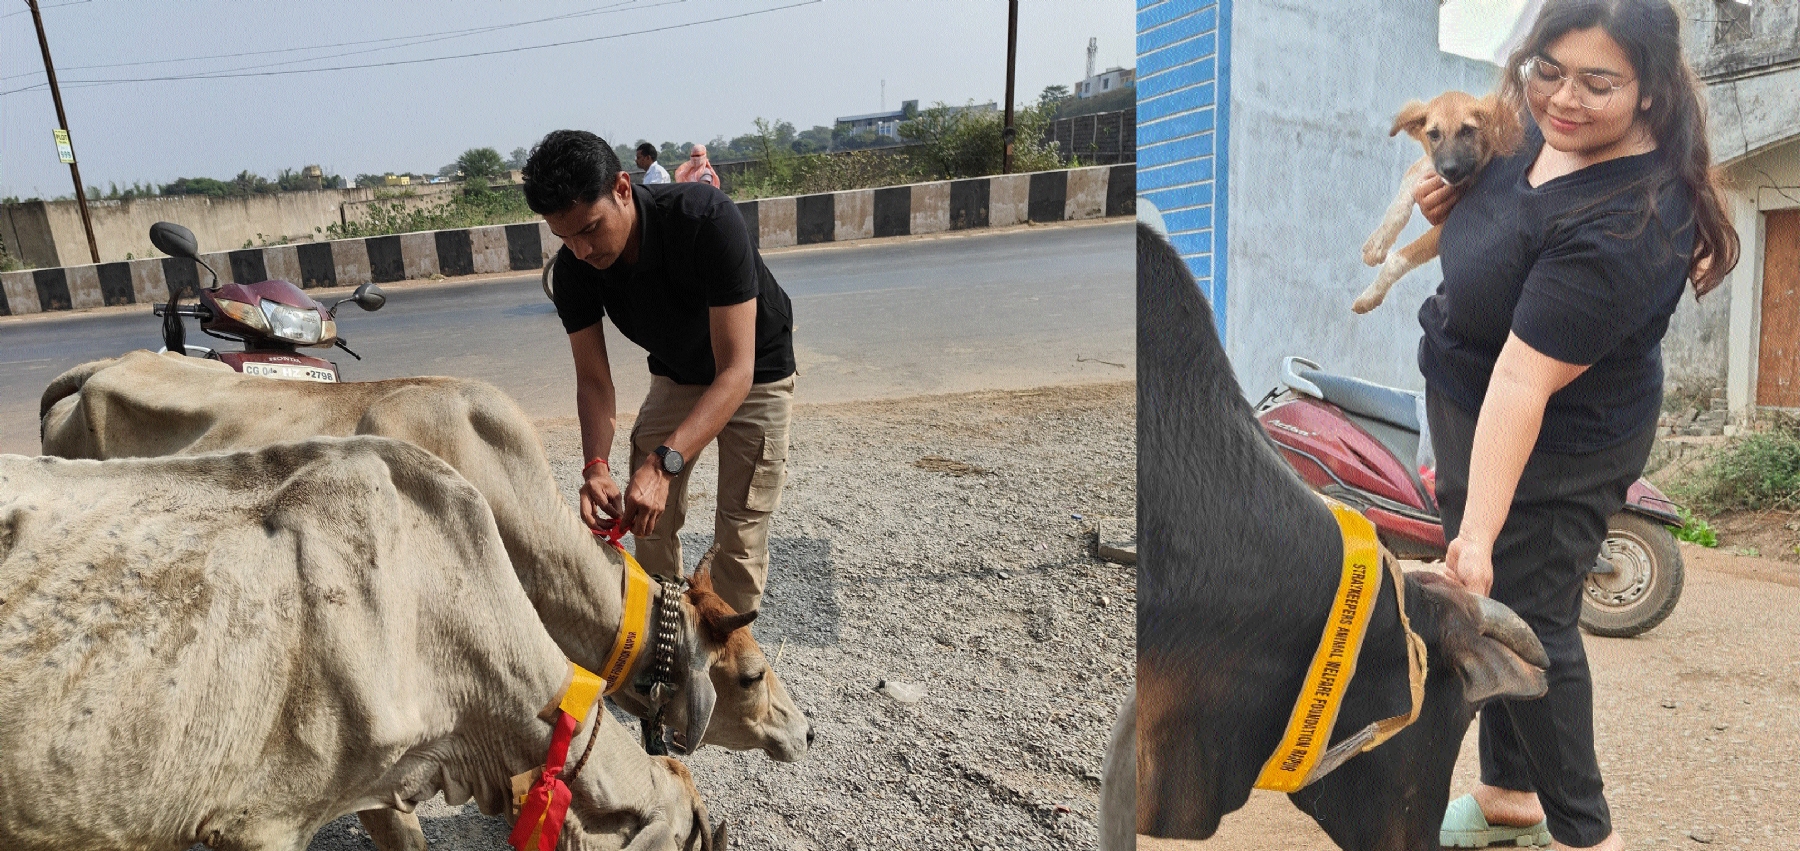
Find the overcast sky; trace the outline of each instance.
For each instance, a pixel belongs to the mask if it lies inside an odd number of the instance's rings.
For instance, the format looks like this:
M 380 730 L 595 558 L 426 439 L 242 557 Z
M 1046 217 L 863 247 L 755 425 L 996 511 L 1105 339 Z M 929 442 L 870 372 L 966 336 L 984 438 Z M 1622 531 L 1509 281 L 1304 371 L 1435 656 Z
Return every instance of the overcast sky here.
M 304 4 L 209 0 L 40 0 L 84 182 L 100 186 L 192 176 L 228 178 L 246 169 L 265 175 L 311 163 L 347 177 L 363 172 L 436 170 L 470 147 L 491 146 L 506 154 L 560 127 L 588 128 L 614 142 L 704 141 L 749 132 L 756 117 L 789 120 L 801 129 L 881 108 L 883 79 L 887 104 L 1003 100 L 1007 5 L 1003 0 L 380 0 L 310 0 Z M 1083 74 L 1089 37 L 1098 37 L 1098 67 L 1134 66 L 1133 0 L 1022 0 L 1015 98 L 1022 106 L 1051 84 L 1072 85 Z M 0 195 L 51 197 L 72 192 L 69 172 L 56 157 L 54 108 L 47 88 L 0 95 Z M 42 61 L 23 0 L 0 0 L 0 93 L 43 84 Z M 245 74 L 413 60 L 583 40 L 601 40 L 493 55 L 338 71 L 93 85 L 80 82 L 227 72 Z

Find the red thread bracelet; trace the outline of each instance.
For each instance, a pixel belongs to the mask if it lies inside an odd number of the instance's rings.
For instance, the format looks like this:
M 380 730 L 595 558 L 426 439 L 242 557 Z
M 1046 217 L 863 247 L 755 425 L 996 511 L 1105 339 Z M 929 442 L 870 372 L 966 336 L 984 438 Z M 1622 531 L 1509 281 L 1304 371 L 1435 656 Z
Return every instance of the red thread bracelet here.
M 605 466 L 610 470 L 610 467 L 605 458 L 595 458 L 587 462 L 582 469 L 582 474 L 585 475 L 587 471 L 597 464 Z

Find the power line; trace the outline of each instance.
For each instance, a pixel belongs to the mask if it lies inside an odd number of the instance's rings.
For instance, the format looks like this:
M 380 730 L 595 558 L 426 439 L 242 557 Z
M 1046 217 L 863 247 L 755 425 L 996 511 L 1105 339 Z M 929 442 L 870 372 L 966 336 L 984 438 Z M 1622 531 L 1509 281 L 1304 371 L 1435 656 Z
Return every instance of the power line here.
M 378 50 L 412 46 L 446 38 L 477 34 L 617 11 L 618 7 L 634 4 L 638 0 L 621 0 L 612 4 L 560 15 L 520 22 L 446 31 L 387 37 L 376 39 L 259 51 L 233 53 L 69 67 L 63 70 L 83 70 L 206 61 L 216 59 L 261 56 L 401 41 L 410 43 L 373 49 Z M 41 76 L 41 72 L 34 71 L 0 78 L 0 83 L 21 78 Z M 289 61 L 284 64 L 332 58 L 352 54 L 354 52 Z M 687 0 L 666 0 L 663 2 L 637 8 L 644 9 L 683 2 Z M 219 69 L 225 71 L 244 69 Z
M 634 31 L 556 42 L 444 56 L 319 68 L 245 72 L 205 73 L 151 77 L 68 81 L 71 88 L 131 83 L 276 76 L 409 65 L 523 52 L 616 39 L 688 28 L 705 24 L 745 18 L 820 3 L 824 0 L 802 0 L 794 3 L 731 15 Z M 44 87 L 42 83 L 0 92 L 1 97 Z
M 92 2 L 92 0 L 73 0 L 70 2 L 39 6 L 40 11 L 49 9 L 82 4 Z M 28 9 L 0 15 L 0 19 L 9 18 L 18 15 L 30 13 Z

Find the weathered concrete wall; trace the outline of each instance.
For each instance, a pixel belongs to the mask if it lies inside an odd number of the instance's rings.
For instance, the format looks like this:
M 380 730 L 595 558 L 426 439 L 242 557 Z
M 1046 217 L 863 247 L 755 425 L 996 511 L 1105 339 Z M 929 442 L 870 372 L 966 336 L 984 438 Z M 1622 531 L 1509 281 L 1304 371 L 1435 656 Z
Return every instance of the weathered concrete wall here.
M 120 201 L 89 201 L 89 207 L 102 263 L 140 257 L 160 257 L 148 240 L 149 225 L 159 221 L 172 221 L 192 229 L 203 250 L 233 249 L 288 239 L 296 241 L 323 239 L 322 228 L 342 222 L 346 203 L 359 210 L 377 197 L 374 188 L 281 193 L 230 198 L 198 196 L 159 196 Z M 0 234 L 15 257 L 29 265 L 47 267 L 85 263 L 91 260 L 77 202 L 71 200 L 7 205 L 0 214 Z M 407 202 L 416 205 L 452 186 L 423 185 L 405 188 L 420 199 Z
M 1313 2 L 1309 0 L 1241 0 L 1233 5 L 1229 116 L 1230 129 L 1228 262 L 1231 282 L 1226 294 L 1226 347 L 1246 392 L 1254 397 L 1275 384 L 1282 355 L 1305 355 L 1332 369 L 1415 390 L 1424 384 L 1416 366 L 1417 308 L 1441 281 L 1438 263 L 1429 263 L 1402 279 L 1378 310 L 1363 316 L 1352 315 L 1349 305 L 1375 274 L 1360 261 L 1360 248 L 1396 191 L 1404 171 L 1422 152 L 1414 140 L 1387 136 L 1394 115 L 1408 99 L 1428 99 L 1449 88 L 1485 94 L 1499 81 L 1497 67 L 1438 51 L 1437 3 L 1430 0 Z M 1416 218 L 1397 244 L 1402 246 L 1427 228 Z
M 1709 141 L 1716 160 L 1725 164 L 1758 153 L 1800 133 L 1800 2 L 1719 3 L 1714 0 L 1676 0 L 1684 16 L 1684 50 L 1690 63 L 1707 84 L 1708 128 Z

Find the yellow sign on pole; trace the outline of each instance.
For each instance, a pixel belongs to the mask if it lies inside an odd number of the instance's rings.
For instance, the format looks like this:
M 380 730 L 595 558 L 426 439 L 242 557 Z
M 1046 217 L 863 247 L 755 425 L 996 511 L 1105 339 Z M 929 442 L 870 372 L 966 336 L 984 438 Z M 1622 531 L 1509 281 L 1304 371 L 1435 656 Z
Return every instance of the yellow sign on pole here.
M 75 164 L 75 159 L 69 134 L 67 130 L 56 128 L 53 132 L 56 142 L 60 161 L 65 164 Z

